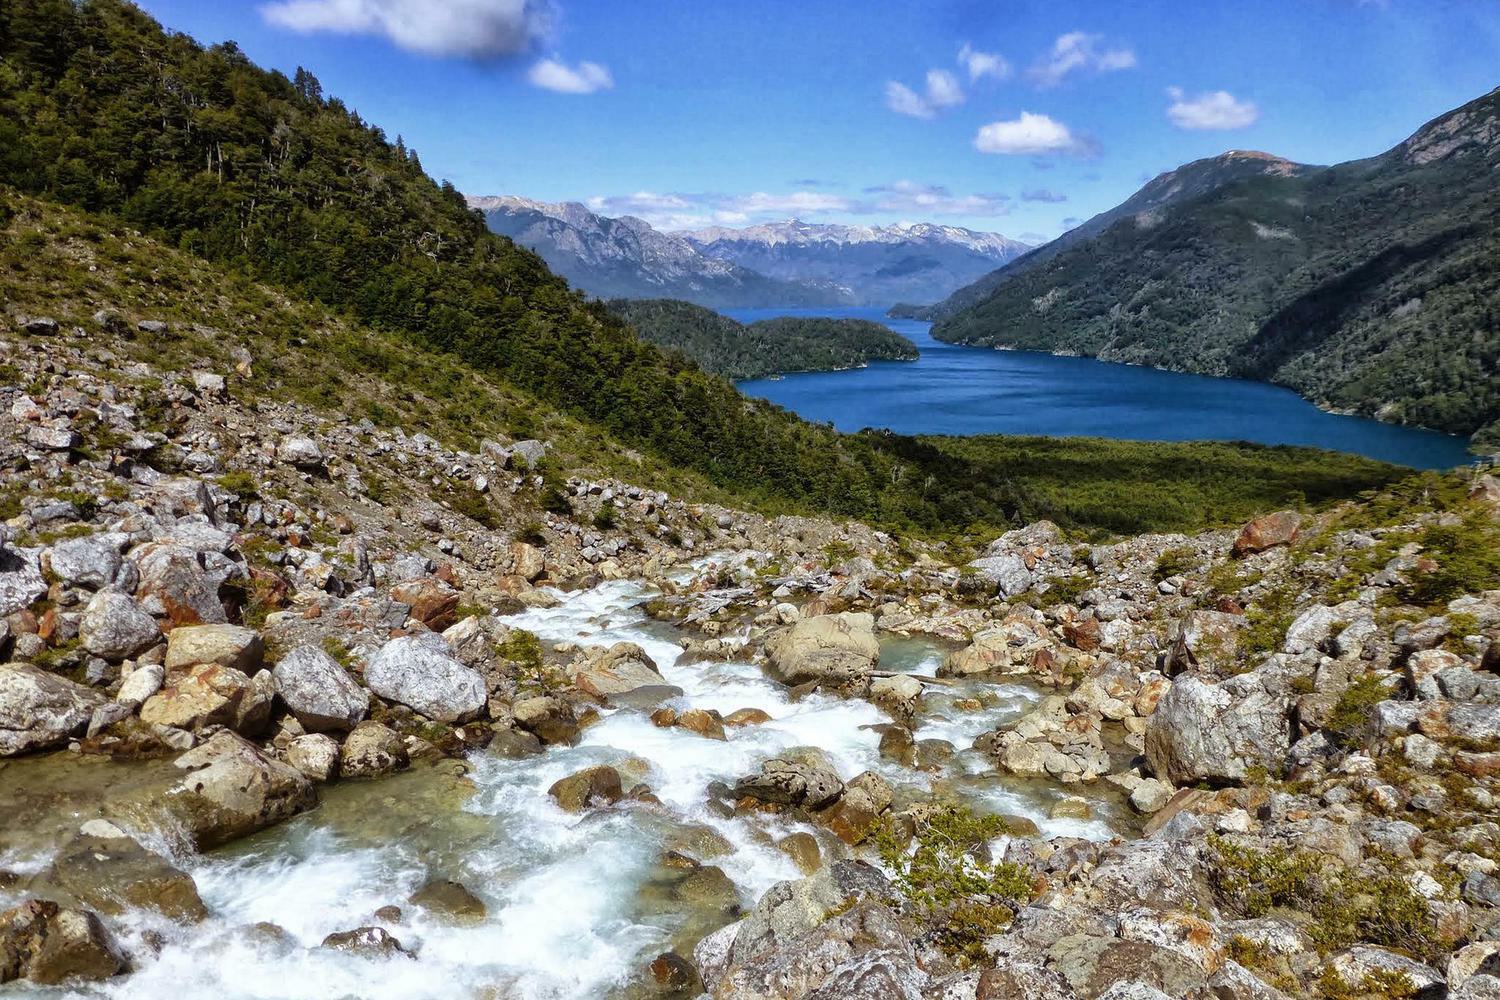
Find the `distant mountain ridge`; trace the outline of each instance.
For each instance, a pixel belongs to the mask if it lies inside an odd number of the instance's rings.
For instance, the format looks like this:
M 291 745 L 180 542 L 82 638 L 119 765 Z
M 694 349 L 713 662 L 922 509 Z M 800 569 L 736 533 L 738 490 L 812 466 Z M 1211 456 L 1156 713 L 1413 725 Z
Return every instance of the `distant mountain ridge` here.
M 605 217 L 577 202 L 549 203 L 516 196 L 469 197 L 470 206 L 483 212 L 490 229 L 538 252 L 555 271 L 586 292 L 600 298 L 674 298 L 713 308 L 751 308 L 777 306 L 889 305 L 898 301 L 933 302 L 1030 248 L 1003 235 L 929 223 L 863 226 L 785 221 L 735 229 L 719 227 L 693 231 L 662 232 L 636 216 Z
M 830 283 L 848 289 L 858 304 L 888 306 L 897 302 L 936 302 L 982 275 L 1028 251 L 1031 246 L 998 234 L 930 223 L 903 223 L 887 226 L 866 226 L 807 223 L 796 219 L 736 229 L 717 227 L 675 233 L 711 258 L 737 264 L 775 278 Z
M 923 315 L 936 321 L 932 335 L 950 342 L 1048 351 L 1280 383 L 1329 408 L 1475 436 L 1477 444 L 1500 444 L 1500 95 L 1499 89 L 1433 120 L 1384 154 L 1332 166 L 1306 166 L 1261 153 L 1231 152 L 1164 173 L 1123 203 L 959 291 Z
M 575 286 L 598 298 L 676 298 L 715 308 L 750 308 L 782 305 L 831 306 L 851 304 L 851 297 L 841 289 L 772 278 L 735 264 L 704 255 L 684 239 L 658 231 L 638 217 L 602 217 L 578 202 L 548 203 L 515 196 L 468 197 L 469 206 L 483 212 L 489 229 L 535 251 L 557 272 Z

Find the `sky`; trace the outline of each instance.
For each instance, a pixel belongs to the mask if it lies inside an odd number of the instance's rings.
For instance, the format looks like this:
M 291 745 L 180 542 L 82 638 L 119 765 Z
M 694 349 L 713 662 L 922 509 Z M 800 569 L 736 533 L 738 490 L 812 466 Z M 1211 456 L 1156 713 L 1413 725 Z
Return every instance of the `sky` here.
M 142 0 L 141 5 L 167 26 L 209 43 L 233 39 L 255 61 L 288 73 L 303 65 L 362 116 L 417 150 L 427 171 L 472 195 L 513 194 L 549 201 L 580 200 L 605 215 L 634 214 L 666 230 L 784 220 L 870 224 L 925 221 L 958 225 L 1039 243 L 1120 202 L 1156 173 L 1231 149 L 1258 149 L 1307 163 L 1332 163 L 1381 153 L 1430 119 L 1500 85 L 1500 0 L 920 0 L 173 0 Z

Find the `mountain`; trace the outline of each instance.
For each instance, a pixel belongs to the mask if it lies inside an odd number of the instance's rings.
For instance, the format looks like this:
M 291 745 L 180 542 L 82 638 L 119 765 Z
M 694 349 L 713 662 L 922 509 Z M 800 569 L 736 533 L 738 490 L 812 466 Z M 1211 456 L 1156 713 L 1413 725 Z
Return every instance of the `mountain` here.
M 881 324 L 861 319 L 806 317 L 780 317 L 743 324 L 699 305 L 677 300 L 616 299 L 608 303 L 610 310 L 627 322 L 644 340 L 683 354 L 706 371 L 734 379 L 753 379 L 776 373 L 842 370 L 866 366 L 871 360 L 914 360 L 920 355 L 914 343 Z
M 548 203 L 512 196 L 469 197 L 468 204 L 484 214 L 489 229 L 537 252 L 553 270 L 590 295 L 601 298 L 676 298 L 713 308 L 748 308 L 782 306 L 821 306 L 850 304 L 851 298 L 839 289 L 788 278 L 772 278 L 730 261 L 706 255 L 684 239 L 658 231 L 637 217 L 601 217 L 578 202 Z
M 675 233 L 710 258 L 742 266 L 775 278 L 826 283 L 846 289 L 858 304 L 887 306 L 899 302 L 932 303 L 1028 250 L 1029 246 L 1001 235 L 927 223 L 868 226 L 817 224 L 793 220 L 738 229 L 718 227 Z
M 1191 164 L 1154 180 L 1125 203 L 955 295 L 935 312 L 934 336 L 949 342 L 1091 355 L 1107 360 L 1277 382 L 1327 407 L 1459 433 L 1475 433 L 1478 443 L 1500 441 L 1500 93 L 1498 89 L 1423 126 L 1407 140 L 1379 156 L 1328 167 L 1302 166 L 1262 154 L 1232 153 Z
M 1297 176 L 1313 168 L 1257 151 L 1231 151 L 1219 156 L 1198 160 L 1159 175 L 1124 202 L 1091 218 L 1051 241 L 1026 251 L 1006 265 L 983 276 L 931 307 L 907 311 L 914 318 L 937 321 L 981 301 L 1006 281 L 1052 259 L 1065 250 L 1096 237 L 1120 219 L 1131 218 L 1148 227 L 1169 207 L 1201 196 L 1232 182 L 1259 176 Z

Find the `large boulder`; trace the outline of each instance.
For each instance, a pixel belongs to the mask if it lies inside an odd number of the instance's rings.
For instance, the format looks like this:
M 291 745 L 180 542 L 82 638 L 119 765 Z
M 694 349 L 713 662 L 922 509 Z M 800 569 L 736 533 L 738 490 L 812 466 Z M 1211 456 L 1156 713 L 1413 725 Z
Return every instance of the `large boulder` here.
M 392 598 L 410 607 L 410 616 L 436 631 L 441 631 L 454 624 L 456 610 L 460 601 L 460 592 L 437 577 L 425 576 L 417 579 L 400 582 L 392 590 Z
M 200 729 L 213 725 L 227 726 L 247 735 L 257 735 L 269 720 L 271 698 L 275 692 L 268 681 L 252 678 L 232 668 L 210 664 L 193 668 L 187 675 L 148 698 L 141 706 L 140 715 L 143 722 L 183 729 Z
M 150 909 L 176 920 L 202 921 L 208 914 L 192 878 L 161 855 L 148 850 L 109 821 L 95 820 L 86 823 L 78 835 L 62 848 L 34 888 L 57 889 L 101 914 L 118 915 L 136 908 Z
M 1268 689 L 1256 671 L 1213 683 L 1188 675 L 1180 676 L 1158 704 L 1148 723 L 1145 745 L 1147 759 L 1155 775 L 1180 786 L 1202 782 L 1241 783 L 1255 766 L 1277 775 L 1282 771 L 1289 749 L 1288 697 Z
M 762 763 L 757 773 L 740 778 L 734 787 L 736 797 L 747 797 L 775 805 L 800 806 L 810 809 L 823 808 L 835 802 L 844 791 L 843 783 L 836 773 L 824 767 L 798 760 L 783 758 L 771 758 Z
M 150 542 L 133 549 L 128 556 L 137 566 L 139 575 L 138 596 L 175 625 L 226 623 L 227 617 L 218 595 L 220 585 L 228 578 L 229 568 L 222 565 L 210 572 L 199 552 L 186 546 L 164 542 Z
M 116 582 L 122 567 L 120 544 L 121 535 L 99 534 L 86 537 L 62 540 L 56 543 L 50 551 L 48 559 L 52 573 L 64 583 L 96 590 L 101 589 Z
M 569 673 L 576 687 L 587 694 L 602 698 L 623 694 L 644 687 L 664 687 L 669 683 L 659 672 L 654 661 L 636 643 L 620 642 L 606 649 L 590 649 L 583 658 L 569 667 Z
M 870 613 L 844 613 L 811 617 L 797 622 L 768 646 L 770 663 L 779 678 L 789 686 L 813 682 L 825 687 L 858 690 L 868 689 L 871 673 L 879 658 L 879 646 L 874 633 L 874 621 Z
M 428 642 L 416 637 L 408 636 L 391 640 L 371 658 L 365 672 L 365 680 L 371 691 L 383 698 L 403 704 L 434 720 L 452 723 L 464 722 L 479 715 L 486 705 L 486 687 L 481 675 Z
M 9 615 L 27 608 L 47 593 L 48 585 L 41 571 L 38 557 L 35 550 L 22 550 L 0 543 L 0 616 Z
M 173 764 L 185 773 L 172 784 L 160 801 L 182 831 L 200 851 L 223 844 L 286 820 L 317 803 L 316 787 L 296 768 L 267 756 L 255 746 L 231 732 L 220 732 L 198 747 L 181 754 Z
M 84 647 L 87 651 L 106 660 L 117 661 L 138 655 L 159 641 L 161 634 L 157 622 L 128 596 L 115 590 L 104 590 L 97 593 L 86 606 L 80 625 L 79 633 Z
M 620 774 L 615 768 L 605 765 L 588 768 L 559 780 L 549 788 L 548 793 L 563 810 L 574 813 L 582 811 L 591 804 L 613 804 L 624 796 Z
M 255 630 L 246 627 L 224 624 L 178 626 L 169 633 L 165 665 L 170 672 L 207 664 L 214 664 L 235 669 L 246 674 L 254 674 L 262 668 L 264 653 L 264 645 L 260 636 Z
M 370 720 L 358 724 L 345 739 L 340 751 L 339 772 L 347 778 L 377 777 L 409 766 L 409 756 L 404 743 L 398 734 L 383 724 Z
M 105 699 L 93 690 L 28 664 L 14 663 L 0 666 L 0 757 L 15 755 L 32 750 L 49 748 L 66 742 L 71 735 L 87 726 L 94 711 Z
M 332 656 L 319 647 L 304 645 L 294 649 L 280 660 L 272 671 L 278 695 L 305 729 L 316 731 L 341 731 L 351 729 L 363 719 L 369 710 L 369 695 Z
M 1016 596 L 1030 589 L 1036 581 L 1036 576 L 1022 555 L 1016 552 L 1004 552 L 997 554 L 992 554 L 975 560 L 968 565 L 974 574 L 992 584 L 1000 595 L 1007 598 Z
M 306 435 L 289 435 L 276 444 L 276 457 L 279 461 L 301 468 L 316 468 L 322 465 L 324 458 L 316 441 Z
M 0 983 L 23 978 L 39 985 L 53 985 L 74 980 L 104 980 L 125 970 L 125 959 L 96 915 L 89 911 L 63 907 L 53 901 L 30 899 L 0 914 Z
M 1281 511 L 1254 519 L 1243 526 L 1233 544 L 1233 554 L 1240 556 L 1262 552 L 1279 545 L 1287 545 L 1296 539 L 1302 523 L 1302 516 L 1294 511 Z

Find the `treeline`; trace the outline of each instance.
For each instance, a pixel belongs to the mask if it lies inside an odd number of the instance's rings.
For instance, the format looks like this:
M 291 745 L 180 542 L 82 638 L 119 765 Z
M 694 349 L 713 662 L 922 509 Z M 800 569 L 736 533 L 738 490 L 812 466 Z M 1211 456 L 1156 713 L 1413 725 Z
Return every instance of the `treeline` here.
M 641 340 L 601 303 L 587 301 L 550 272 L 538 257 L 491 233 L 454 187 L 428 179 L 414 151 L 370 125 L 300 69 L 294 78 L 255 67 L 233 44 L 204 47 L 185 35 L 171 34 L 126 0 L 8 0 L 0 9 L 0 183 L 115 217 L 193 254 L 344 312 L 350 319 L 455 355 L 664 462 L 697 472 L 744 499 L 929 531 L 1002 524 L 1039 505 L 1005 469 L 955 460 L 931 443 L 879 432 L 843 435 L 739 394 L 731 383 Z M 1350 492 L 1391 476 L 1391 468 L 1357 459 L 1329 459 Z
M 781 317 L 744 324 L 710 309 L 684 301 L 669 299 L 616 299 L 609 302 L 609 309 L 632 327 L 641 338 L 666 349 L 681 353 L 706 371 L 736 380 L 754 379 L 777 373 L 839 370 L 863 366 L 872 360 L 915 360 L 919 354 L 915 344 L 881 324 L 860 319 Z

